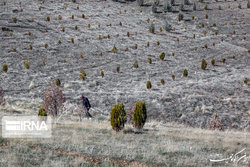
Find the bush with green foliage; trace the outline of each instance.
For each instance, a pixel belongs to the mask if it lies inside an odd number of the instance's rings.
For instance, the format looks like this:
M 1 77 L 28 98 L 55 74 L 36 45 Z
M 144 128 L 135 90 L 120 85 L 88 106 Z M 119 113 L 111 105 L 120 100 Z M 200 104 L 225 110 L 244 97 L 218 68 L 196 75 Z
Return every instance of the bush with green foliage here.
M 112 49 L 112 52 L 117 53 L 118 50 L 115 45 L 114 45 Z
M 208 10 L 208 6 L 206 2 L 204 5 L 204 10 Z
M 147 81 L 146 86 L 147 89 L 151 89 L 152 87 L 151 82 L 149 81 Z
M 161 82 L 161 84 L 164 85 L 165 83 L 165 81 L 162 77 Z
M 202 59 L 201 66 L 202 69 L 205 70 L 207 66 L 207 63 L 205 59 Z
M 117 132 L 124 128 L 124 126 L 127 121 L 126 113 L 123 102 L 122 104 L 118 104 L 114 106 L 111 110 L 110 117 L 110 122 L 113 130 L 115 130 Z
M 182 13 L 179 13 L 178 17 L 178 21 L 179 21 L 183 20 L 184 16 Z
M 120 66 L 117 66 L 116 68 L 116 72 L 119 73 L 120 71 Z
M 183 74 L 184 77 L 187 77 L 188 76 L 188 72 L 187 69 L 184 69 Z
M 61 84 L 61 82 L 59 78 L 57 78 L 55 84 L 56 82 L 56 86 L 60 86 Z
M 104 77 L 104 72 L 105 71 L 101 70 L 101 77 Z
M 4 72 L 7 72 L 8 70 L 8 65 L 6 64 L 4 64 L 2 69 L 3 69 Z
M 136 0 L 138 6 L 143 6 L 144 2 L 144 0 Z
M 138 64 L 137 60 L 135 60 L 133 66 L 134 68 L 138 68 Z
M 249 83 L 248 82 L 248 78 L 245 78 L 244 81 L 245 84 Z
M 149 32 L 151 33 L 155 33 L 155 25 L 152 23 L 149 28 Z
M 211 62 L 211 63 L 214 67 L 215 63 L 215 59 L 212 59 Z
M 160 59 L 163 60 L 164 60 L 165 56 L 165 53 L 163 51 L 160 55 Z
M 136 101 L 136 104 L 133 115 L 132 119 L 132 123 L 134 127 L 138 129 L 142 129 L 146 121 L 147 117 L 147 111 L 145 102 L 138 101 L 137 103 Z
M 148 58 L 148 63 L 151 64 L 152 64 L 152 59 L 150 58 Z
M 86 74 L 84 70 L 82 69 L 80 72 L 79 78 L 83 80 L 87 79 L 86 78 Z
M 30 68 L 30 63 L 27 58 L 25 61 L 24 59 L 24 66 L 27 70 L 28 69 Z
M 41 107 L 38 112 L 38 116 L 47 116 L 47 110 L 46 112 L 45 108 Z

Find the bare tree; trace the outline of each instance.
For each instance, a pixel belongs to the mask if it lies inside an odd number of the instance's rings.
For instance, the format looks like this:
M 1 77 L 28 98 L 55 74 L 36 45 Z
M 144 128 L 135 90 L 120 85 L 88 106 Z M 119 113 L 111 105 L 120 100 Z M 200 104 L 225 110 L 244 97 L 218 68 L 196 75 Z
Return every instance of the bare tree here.
M 52 87 L 45 90 L 45 95 L 43 101 L 43 106 L 49 115 L 56 116 L 59 114 L 62 109 L 63 105 L 63 104 L 65 101 L 65 99 L 63 93 L 58 87 L 52 86 Z

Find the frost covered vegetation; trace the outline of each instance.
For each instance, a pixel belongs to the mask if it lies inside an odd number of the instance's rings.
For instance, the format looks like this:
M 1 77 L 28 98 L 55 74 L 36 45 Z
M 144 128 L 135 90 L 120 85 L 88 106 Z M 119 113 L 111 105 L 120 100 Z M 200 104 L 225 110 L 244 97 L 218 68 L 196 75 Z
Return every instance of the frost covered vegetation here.
M 118 162 L 115 158 L 131 163 L 130 159 L 136 159 L 135 164 L 145 163 L 150 166 L 156 164 L 165 165 L 170 158 L 170 164 L 183 166 L 184 163 L 194 167 L 196 162 L 208 164 L 206 156 L 226 151 L 225 156 L 249 144 L 242 137 L 239 141 L 239 145 L 231 146 L 225 138 L 227 132 L 220 132 L 224 137 L 210 138 L 206 135 L 217 136 L 218 131 L 199 130 L 199 135 L 191 140 L 184 131 L 192 131 L 188 128 L 181 131 L 178 126 L 172 133 L 165 127 L 166 123 L 179 123 L 197 128 L 224 130 L 239 130 L 240 136 L 245 132 L 248 136 L 250 128 L 250 90 L 248 81 L 250 68 L 249 21 L 250 17 L 248 1 L 171 0 L 167 1 L 159 0 L 96 0 L 55 1 L 51 0 L 34 1 L 24 0 L 17 1 L 7 0 L 0 3 L 0 35 L 2 39 L 0 43 L 0 101 L 1 105 L 0 116 L 11 114 L 21 115 L 26 114 L 57 116 L 65 110 L 64 102 L 75 106 L 67 116 L 77 122 L 81 104 L 79 97 L 82 93 L 88 97 L 93 108 L 94 121 L 102 121 L 101 123 L 93 122 L 93 124 L 105 127 L 100 130 L 96 126 L 89 136 L 98 143 L 90 142 L 88 147 L 80 144 L 81 135 L 92 130 L 88 127 L 80 129 L 81 124 L 74 126 L 72 132 L 65 132 L 65 138 L 60 138 L 59 142 L 77 143 L 70 145 L 70 150 L 83 154 L 87 152 L 82 166 L 92 164 L 92 159 L 87 158 L 97 155 L 100 150 L 102 156 L 111 158 L 100 162 L 108 166 Z M 62 150 L 62 154 L 57 154 L 59 159 L 55 159 L 55 165 L 65 164 L 64 158 L 74 159 L 65 148 L 55 142 L 58 135 L 49 141 L 35 141 L 41 150 L 35 154 L 52 154 L 54 150 Z M 21 154 L 23 149 L 32 150 L 33 146 L 27 142 L 18 148 L 16 155 L 8 154 L 13 163 L 28 159 Z M 120 132 L 112 132 L 111 113 L 112 107 L 118 104 L 124 104 L 120 120 L 112 120 L 115 130 Z M 96 135 L 107 141 L 111 136 L 113 144 L 121 139 L 112 152 L 105 152 L 103 143 L 97 141 Z M 133 112 L 137 101 L 142 101 L 139 108 L 146 104 L 147 112 Z M 11 151 L 14 141 L 1 139 L 0 145 L 8 143 L 5 154 Z M 130 141 L 129 137 L 140 138 L 131 144 L 131 150 L 121 149 L 128 146 Z M 148 128 L 147 122 L 156 121 L 158 129 L 153 126 Z M 47 161 L 51 158 L 42 156 L 37 159 Z M 75 139 L 69 139 L 68 133 L 74 133 Z M 140 149 L 146 151 L 145 155 L 135 152 Z M 190 148 L 197 139 L 199 146 Z M 176 137 L 176 132 L 180 132 L 187 137 L 180 136 Z M 204 146 L 203 139 L 212 142 Z M 209 144 L 220 141 L 218 145 L 213 146 Z M 232 138 L 234 145 L 239 139 Z M 61 132 L 59 128 L 55 128 L 56 133 Z M 57 85 L 52 89 L 50 83 Z M 194 130 L 191 134 L 195 135 L 197 129 Z M 46 146 L 54 147 L 51 151 Z M 29 162 L 37 164 L 34 159 Z M 139 122 L 135 118 L 142 118 Z M 229 132 L 233 136 L 237 133 Z M 156 144 L 163 144 L 162 148 Z M 125 120 L 124 113 L 128 114 Z M 0 160 L 5 164 L 4 158 Z M 78 158 L 74 163 L 78 164 Z

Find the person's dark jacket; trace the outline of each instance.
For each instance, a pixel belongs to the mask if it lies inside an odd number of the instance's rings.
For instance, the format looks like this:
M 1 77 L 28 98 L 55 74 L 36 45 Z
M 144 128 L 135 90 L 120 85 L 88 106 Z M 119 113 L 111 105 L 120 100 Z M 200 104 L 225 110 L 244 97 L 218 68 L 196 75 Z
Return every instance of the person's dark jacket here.
M 84 97 L 83 98 L 83 104 L 88 110 L 92 107 L 91 106 L 89 102 L 88 98 Z

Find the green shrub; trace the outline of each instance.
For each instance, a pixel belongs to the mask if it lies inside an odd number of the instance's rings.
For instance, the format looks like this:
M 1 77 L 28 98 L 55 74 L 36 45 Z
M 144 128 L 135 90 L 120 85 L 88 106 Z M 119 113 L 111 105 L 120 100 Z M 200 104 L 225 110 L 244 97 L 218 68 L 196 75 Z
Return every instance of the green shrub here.
M 126 113 L 125 109 L 124 108 L 124 104 L 119 104 L 115 105 L 111 110 L 110 117 L 110 122 L 113 130 L 117 131 L 117 132 L 124 128 L 125 123 L 127 122 Z
M 137 102 L 136 103 L 136 104 L 134 112 L 132 119 L 132 123 L 134 127 L 138 129 L 142 129 L 146 121 L 147 117 L 147 113 L 146 106 L 145 102 L 139 102 L 141 101 Z
M 183 20 L 184 16 L 182 13 L 179 13 L 178 17 L 178 21 L 179 21 Z
M 248 82 L 248 78 L 245 78 L 244 81 L 245 84 L 249 83 Z
M 155 25 L 152 23 L 149 28 L 149 32 L 151 33 L 155 33 Z
M 226 59 L 224 58 L 222 58 L 222 63 L 225 63 Z
M 120 71 L 120 66 L 117 66 L 116 69 L 117 73 L 121 72 Z
M 146 86 L 147 89 L 151 89 L 152 87 L 151 82 L 149 81 L 147 81 Z
M 211 63 L 214 67 L 215 63 L 215 59 L 212 59 L 211 62 Z
M 184 77 L 187 77 L 188 76 L 188 72 L 187 69 L 184 69 L 183 74 Z
M 160 55 L 160 59 L 163 60 L 164 60 L 165 56 L 165 53 L 163 51 Z
M 16 23 L 17 21 L 17 19 L 15 18 L 13 18 L 13 22 Z
M 204 9 L 207 10 L 208 10 L 208 6 L 206 2 L 204 5 Z
M 27 70 L 28 69 L 30 68 L 30 63 L 27 58 L 25 61 L 24 59 L 24 66 Z
M 161 84 L 164 85 L 165 83 L 165 81 L 162 77 L 161 82 Z
M 47 116 L 47 111 L 45 110 L 46 109 L 42 107 L 39 109 L 38 116 Z
M 207 63 L 205 59 L 203 59 L 201 65 L 201 67 L 204 71 L 206 69 L 207 65 Z
M 3 69 L 4 72 L 7 72 L 8 70 L 8 65 L 6 64 L 4 64 L 2 69 Z
M 57 78 L 56 81 L 56 86 L 60 86 L 61 84 L 61 82 L 59 78 Z
M 137 60 L 135 60 L 133 66 L 134 68 L 138 68 L 138 64 Z
M 105 71 L 101 70 L 101 77 L 104 77 L 104 72 Z
M 150 58 L 148 58 L 148 63 L 151 64 L 152 64 L 152 59 Z
M 112 52 L 117 53 L 118 50 L 115 45 L 114 45 L 112 49 Z
M 79 74 L 80 79 L 84 80 L 85 78 L 86 80 L 86 74 L 84 70 L 82 69 L 80 72 L 80 76 Z

